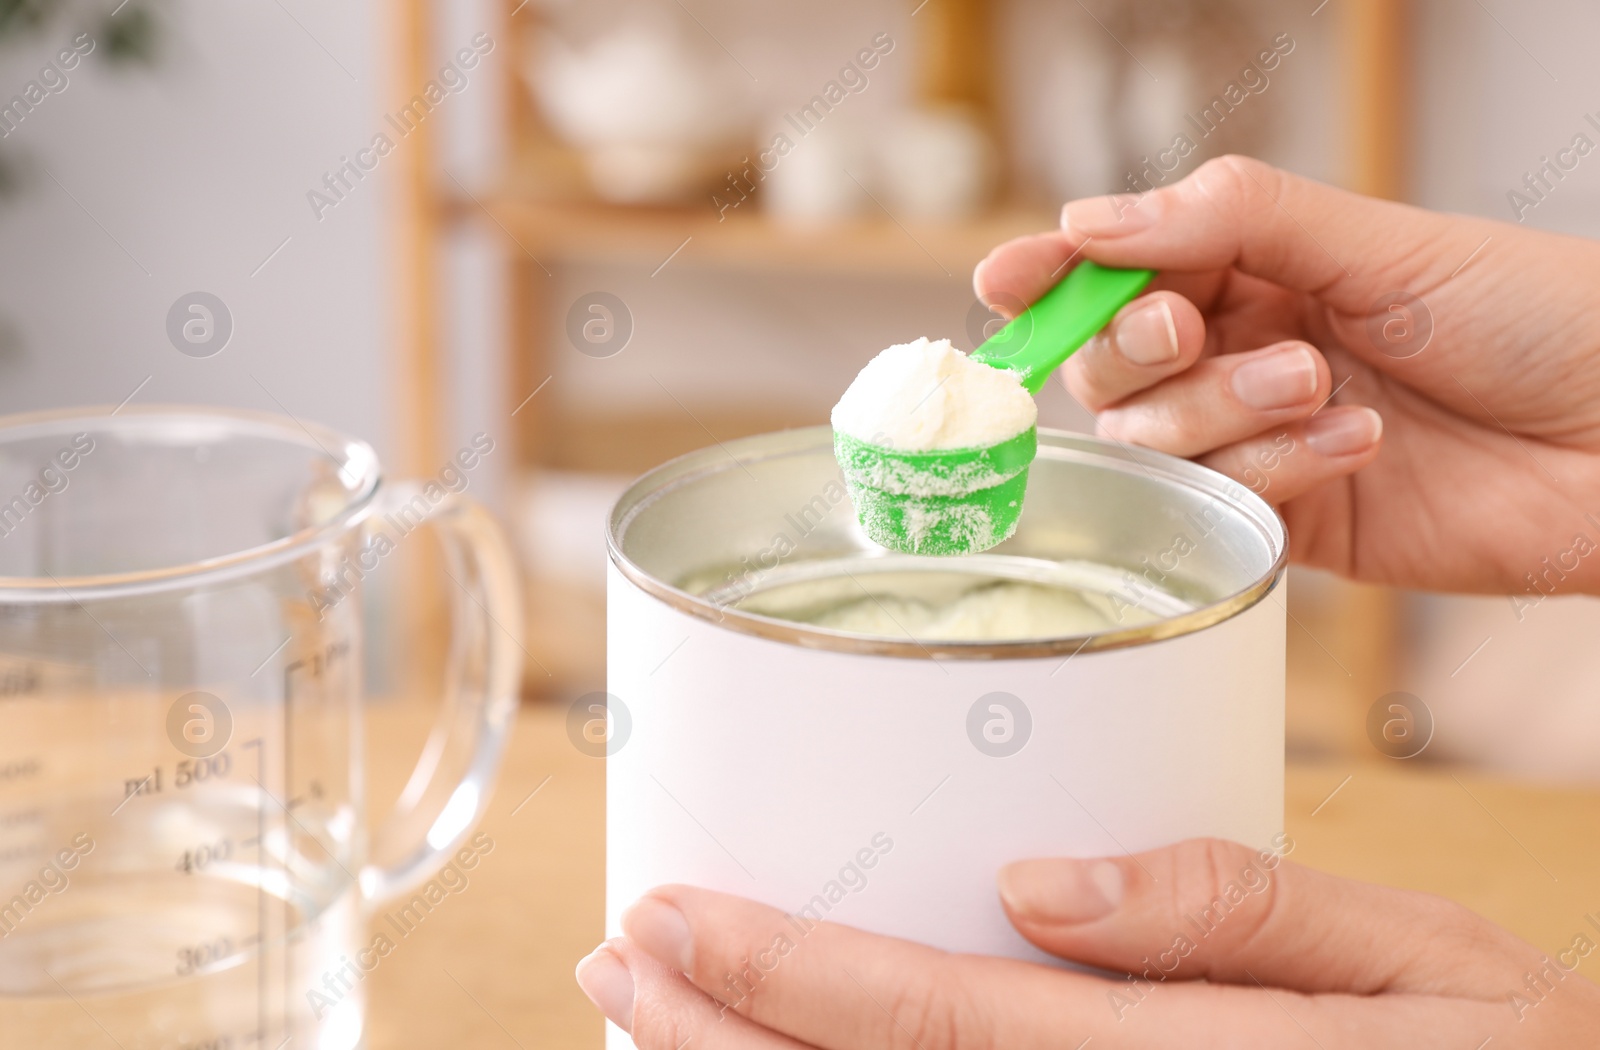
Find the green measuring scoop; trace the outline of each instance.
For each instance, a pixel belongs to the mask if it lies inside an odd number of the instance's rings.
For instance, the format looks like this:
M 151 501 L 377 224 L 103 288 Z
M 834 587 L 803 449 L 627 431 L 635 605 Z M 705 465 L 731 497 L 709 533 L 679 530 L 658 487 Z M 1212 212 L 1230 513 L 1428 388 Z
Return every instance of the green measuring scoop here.
M 961 555 L 989 549 L 1013 535 L 1021 514 L 1029 467 L 1037 452 L 1037 431 L 1032 428 L 996 445 L 952 450 L 902 451 L 880 447 L 835 430 L 835 451 L 861 524 L 871 540 L 890 550 L 925 555 Z M 1154 271 L 1106 268 L 1086 260 L 972 353 L 971 360 L 1017 373 L 1024 388 L 1037 396 L 1050 374 L 1150 284 Z

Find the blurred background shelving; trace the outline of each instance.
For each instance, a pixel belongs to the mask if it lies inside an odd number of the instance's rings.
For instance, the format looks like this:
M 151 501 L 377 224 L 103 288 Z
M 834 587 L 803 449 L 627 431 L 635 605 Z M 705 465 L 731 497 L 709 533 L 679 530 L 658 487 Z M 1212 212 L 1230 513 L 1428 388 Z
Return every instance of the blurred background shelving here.
M 530 572 L 529 697 L 559 701 L 603 684 L 600 516 L 623 480 L 675 453 L 758 430 L 818 421 L 863 360 L 888 343 L 944 333 L 969 347 L 987 316 L 972 300 L 970 266 L 1005 236 L 1053 226 L 1062 200 L 1126 187 L 1126 173 L 1187 129 L 1200 146 L 1170 178 L 1223 151 L 1243 151 L 1312 177 L 1434 208 L 1512 220 L 1505 193 L 1579 129 L 1600 93 L 1600 74 L 1583 49 L 1600 31 L 1600 9 L 1570 1 L 1441 0 L 988 0 L 823 0 L 788 6 L 709 0 L 409 0 L 377 5 L 138 3 L 78 0 L 57 7 L 107 19 L 145 10 L 150 46 L 136 64 L 92 60 L 0 144 L 0 239 L 19 248 L 0 259 L 0 409 L 151 400 L 236 405 L 321 421 L 373 441 L 393 477 L 436 475 L 448 456 L 480 431 L 497 441 L 470 485 L 515 527 Z M 1523 775 L 1600 780 L 1600 656 L 1584 641 L 1600 628 L 1599 602 L 1557 596 L 1520 622 L 1504 597 L 1395 595 L 1293 570 L 1289 741 L 1295 755 L 1370 756 L 1364 710 L 1391 689 L 1418 694 L 1436 711 L 1439 734 L 1427 754 Z M 422 681 L 439 659 L 438 578 L 419 543 L 368 582 L 374 691 Z M 227 351 L 205 361 L 178 355 L 162 332 L 166 309 L 195 288 L 221 296 L 237 322 Z M 1600 171 L 1582 167 L 1524 218 L 1528 226 L 1600 236 Z M 722 188 L 796 116 L 848 79 L 826 119 L 734 206 Z M 632 314 L 632 341 L 611 357 L 575 345 L 567 330 L 575 303 L 597 291 L 617 296 Z M 308 207 L 308 194 L 383 129 L 396 147 L 331 209 Z M 0 70 L 25 85 L 59 44 L 70 18 L 0 40 Z M 1210 135 L 1192 124 L 1254 57 L 1280 45 L 1285 53 Z M 1047 425 L 1088 429 L 1090 417 L 1057 387 L 1040 399 Z M 388 122 L 430 81 L 450 83 L 403 136 Z M 868 48 L 882 52 L 860 82 L 842 72 Z M 469 43 L 481 60 L 443 73 Z
M 416 184 L 415 213 L 444 241 L 468 228 L 495 241 L 508 324 L 502 373 L 517 453 L 514 505 L 530 567 L 532 688 L 557 699 L 602 687 L 604 647 L 598 544 L 583 549 L 566 539 L 574 522 L 595 523 L 625 476 L 715 440 L 826 420 L 827 398 L 876 347 L 917 334 L 969 328 L 971 268 L 998 243 L 1052 226 L 1066 191 L 1105 192 L 1124 187 L 1087 183 L 1097 163 L 1045 163 L 1019 139 L 1035 134 L 1008 105 L 1007 67 L 1039 6 L 972 0 L 932 0 L 913 11 L 878 10 L 902 62 L 895 106 L 957 113 L 980 129 L 994 160 L 985 188 L 954 213 L 934 218 L 899 215 L 881 188 L 842 213 L 795 217 L 792 206 L 770 207 L 764 177 L 735 197 L 736 178 L 706 179 L 676 202 L 617 203 L 585 175 L 583 151 L 557 134 L 536 90 L 551 38 L 586 30 L 568 7 L 508 0 L 500 8 L 505 46 L 501 155 L 474 192 L 443 165 Z M 1196 1 L 1127 5 L 1107 22 L 1087 9 L 1063 37 L 1060 17 L 1041 21 L 1114 86 L 1100 99 L 1133 124 L 1158 125 L 1139 108 L 1161 110 L 1175 130 L 1190 130 L 1174 116 L 1206 102 L 1201 76 L 1247 63 L 1280 32 L 1291 36 L 1302 78 L 1338 84 L 1339 105 L 1318 115 L 1336 131 L 1302 154 L 1324 175 L 1364 192 L 1401 197 L 1408 172 L 1409 70 L 1404 61 L 1411 13 L 1409 3 L 1350 0 L 1329 11 L 1300 12 L 1299 25 L 1285 29 L 1273 7 Z M 883 336 L 858 339 L 844 352 L 794 345 L 826 383 L 799 394 L 782 368 L 760 368 L 774 334 L 758 325 L 736 335 L 715 322 L 731 305 L 687 295 L 654 320 L 706 338 L 704 356 L 733 355 L 748 369 L 743 395 L 706 398 L 704 389 L 672 390 L 651 370 L 618 398 L 593 389 L 597 362 L 576 359 L 564 328 L 565 312 L 580 291 L 636 287 L 685 273 L 757 303 L 776 286 L 785 292 L 790 317 L 833 308 L 851 318 L 884 303 Z M 1291 590 L 1291 751 L 1360 753 L 1366 704 L 1391 686 L 1401 609 L 1392 593 L 1310 578 Z M 1230 148 L 1271 155 L 1296 104 L 1266 91 L 1257 108 L 1183 167 Z M 1221 14 L 1236 27 L 1230 54 L 1217 57 L 1215 37 L 1182 43 L 1192 24 L 1217 25 Z M 1057 392 L 1046 397 L 1045 417 L 1056 425 L 1089 428 L 1088 415 Z M 1161 81 L 1124 42 L 1134 40 L 1166 76 L 1190 87 L 1193 101 L 1142 83 Z M 665 340 L 646 330 L 647 310 L 632 310 L 637 330 L 627 354 L 659 353 Z M 1096 145 L 1102 175 L 1132 155 L 1124 135 Z M 768 138 L 751 132 L 727 170 L 737 174 Z M 422 48 L 412 66 L 419 83 L 429 75 L 432 51 Z M 895 116 L 879 112 L 865 137 L 888 134 Z M 414 413 L 438 411 L 423 379 Z M 709 60 L 744 64 L 718 39 Z M 616 18 L 640 17 L 638 6 L 611 5 Z M 427 330 L 433 305 L 419 303 L 418 330 Z M 765 327 L 782 327 L 786 310 L 776 309 Z M 605 37 L 590 18 L 587 44 Z M 786 112 L 807 101 L 792 90 Z M 1082 132 L 1069 118 L 1060 135 Z M 708 38 L 705 17 L 689 13 Z M 1301 84 L 1301 103 L 1318 92 Z
M 818 273 L 867 277 L 948 275 L 952 270 L 966 273 L 1000 241 L 1048 227 L 1056 217 L 1049 210 L 1012 208 L 994 211 L 958 224 L 898 223 L 886 215 L 818 229 L 796 228 L 753 212 L 720 220 L 712 210 L 623 207 L 594 203 L 560 204 L 504 193 L 487 204 L 450 200 L 444 208 L 445 221 L 472 220 L 486 215 L 535 260 L 549 255 L 561 261 L 652 267 L 671 261 L 693 265 L 743 268 L 782 274 Z

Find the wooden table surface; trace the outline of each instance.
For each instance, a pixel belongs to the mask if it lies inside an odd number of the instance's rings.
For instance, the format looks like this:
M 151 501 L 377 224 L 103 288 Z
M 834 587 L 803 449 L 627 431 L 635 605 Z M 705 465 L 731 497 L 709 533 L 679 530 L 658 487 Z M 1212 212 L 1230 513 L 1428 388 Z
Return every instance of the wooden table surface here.
M 582 755 L 567 741 L 563 709 L 543 704 L 523 708 L 501 778 L 481 827 L 495 841 L 463 892 L 451 896 L 367 979 L 372 1050 L 443 1046 L 490 1050 L 601 1047 L 602 1021 L 572 981 L 573 966 L 603 937 L 604 762 Z M 1291 765 L 1287 781 L 1287 829 L 1295 844 L 1293 859 L 1337 874 L 1438 893 L 1464 903 L 1551 953 L 1570 944 L 1586 913 L 1600 908 L 1600 792 L 1517 784 L 1409 761 L 1339 765 Z M 391 798 L 407 775 L 424 729 L 412 709 L 375 705 L 369 718 L 369 747 L 375 798 Z

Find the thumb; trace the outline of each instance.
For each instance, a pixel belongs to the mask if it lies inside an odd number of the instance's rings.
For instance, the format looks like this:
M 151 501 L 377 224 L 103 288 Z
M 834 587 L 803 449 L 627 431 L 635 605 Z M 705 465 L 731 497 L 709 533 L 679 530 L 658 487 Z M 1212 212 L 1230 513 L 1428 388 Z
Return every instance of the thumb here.
M 1194 273 L 1233 269 L 1297 291 L 1314 294 L 1338 311 L 1364 315 L 1376 297 L 1401 289 L 1435 288 L 1450 276 L 1496 223 L 1433 213 L 1423 209 L 1359 195 L 1307 179 L 1243 156 L 1226 156 L 1207 162 L 1177 183 L 1145 193 L 1086 198 L 1064 205 L 1060 233 L 1028 239 L 1028 245 L 1004 245 L 979 265 L 974 284 L 986 301 L 1035 301 L 1065 259 L 1076 256 L 1109 265 Z M 1037 262 L 1046 256 L 1052 265 L 1041 269 Z
M 1098 967 L 1163 979 L 1197 979 L 1244 984 L 1265 983 L 1304 992 L 1374 993 L 1389 991 L 1498 997 L 1543 963 L 1536 950 L 1463 907 L 1438 897 L 1347 880 L 1283 861 L 1281 852 L 1259 851 L 1218 839 L 1197 839 L 1123 858 L 1030 860 L 1007 866 L 998 878 L 1002 901 L 1013 924 L 1029 940 L 1052 954 Z

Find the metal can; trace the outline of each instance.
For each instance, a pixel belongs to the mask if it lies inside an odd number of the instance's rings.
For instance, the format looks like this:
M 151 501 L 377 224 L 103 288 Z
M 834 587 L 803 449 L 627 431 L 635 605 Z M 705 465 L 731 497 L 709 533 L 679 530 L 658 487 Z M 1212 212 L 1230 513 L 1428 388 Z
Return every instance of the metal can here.
M 1286 528 L 1273 508 L 1234 481 L 1189 461 L 1080 435 L 1043 430 L 1017 534 L 987 554 L 947 560 L 894 555 L 873 546 L 858 528 L 825 426 L 723 443 L 667 463 L 639 479 L 617 502 L 609 519 L 607 927 L 616 936 L 621 910 L 654 885 L 682 882 L 753 898 L 791 913 L 798 936 L 823 918 L 952 950 L 1046 960 L 1007 923 L 996 894 L 996 870 L 1026 857 L 1120 855 L 1199 836 L 1219 836 L 1267 849 L 1282 829 Z M 1095 598 L 1106 622 L 1078 633 L 979 640 L 889 631 L 865 635 L 797 617 L 796 587 L 883 603 L 900 589 L 960 588 L 963 578 L 1066 589 Z

